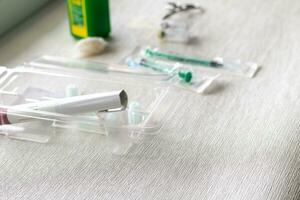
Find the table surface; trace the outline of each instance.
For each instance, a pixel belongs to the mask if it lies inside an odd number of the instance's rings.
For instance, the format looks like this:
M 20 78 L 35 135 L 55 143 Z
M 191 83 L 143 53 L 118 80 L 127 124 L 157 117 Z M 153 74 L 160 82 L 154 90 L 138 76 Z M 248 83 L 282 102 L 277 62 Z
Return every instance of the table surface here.
M 219 86 L 205 95 L 187 95 L 179 102 L 180 106 L 167 119 L 161 133 L 150 142 L 138 145 L 134 155 L 116 156 L 101 151 L 93 141 L 42 144 L 4 139 L 0 139 L 0 199 L 240 199 L 295 199 L 300 199 L 300 80 L 298 76 L 300 72 L 298 54 L 300 50 L 300 2 L 295 0 L 256 0 L 196 1 L 206 8 L 206 13 L 196 24 L 195 30 L 199 39 L 188 45 L 159 43 L 155 38 L 155 26 L 163 12 L 164 1 L 113 0 L 111 4 L 113 34 L 109 41 L 109 49 L 102 55 L 91 59 L 117 63 L 138 45 L 158 45 L 187 52 L 203 54 L 209 56 L 220 55 L 254 61 L 262 64 L 262 68 L 254 79 L 230 76 L 225 76 L 220 79 Z M 61 1 L 55 1 L 0 39 L 0 64 L 12 67 L 43 54 L 71 56 L 75 41 L 69 35 L 65 4 Z

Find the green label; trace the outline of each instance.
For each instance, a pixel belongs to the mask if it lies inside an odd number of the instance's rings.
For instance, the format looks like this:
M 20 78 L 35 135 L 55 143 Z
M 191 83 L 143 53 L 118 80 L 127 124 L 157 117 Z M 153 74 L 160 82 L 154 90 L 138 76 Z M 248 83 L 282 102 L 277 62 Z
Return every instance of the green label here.
M 72 4 L 74 5 L 72 5 L 72 10 L 73 24 L 76 25 L 80 26 L 84 26 L 84 19 L 82 11 L 82 7 L 77 5 Z

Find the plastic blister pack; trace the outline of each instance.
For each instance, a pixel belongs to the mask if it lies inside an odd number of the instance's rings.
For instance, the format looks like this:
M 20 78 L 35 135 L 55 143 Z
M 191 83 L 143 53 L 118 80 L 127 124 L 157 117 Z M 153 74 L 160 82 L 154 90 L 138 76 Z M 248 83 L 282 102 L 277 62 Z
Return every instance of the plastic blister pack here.
M 216 57 L 212 59 L 208 59 L 204 58 L 190 56 L 186 55 L 182 55 L 166 51 L 161 50 L 157 48 L 146 47 L 141 50 L 141 54 L 146 58 L 154 60 L 163 60 L 169 63 L 176 63 L 191 67 L 194 69 L 196 69 L 200 67 L 204 68 L 208 68 L 216 70 L 220 72 L 229 73 L 245 76 L 251 78 L 255 75 L 259 68 L 258 63 L 248 62 L 243 62 L 238 59 L 229 59 L 220 57 Z
M 44 143 L 50 142 L 56 136 L 64 133 L 81 134 L 93 134 L 110 142 L 108 145 L 114 153 L 123 154 L 129 149 L 131 145 L 141 140 L 146 136 L 151 135 L 156 135 L 160 130 L 163 125 L 165 115 L 170 105 L 165 103 L 165 99 L 169 91 L 168 87 L 162 87 L 146 81 L 136 80 L 136 78 L 115 72 L 104 70 L 100 65 L 97 72 L 80 69 L 73 69 L 63 66 L 65 63 L 55 63 L 54 60 L 46 62 L 43 57 L 32 62 L 26 63 L 26 67 L 21 66 L 11 69 L 2 68 L 0 82 L 1 109 L 0 114 L 0 134 L 7 136 L 9 138 Z M 112 91 L 120 91 L 125 90 L 128 97 L 127 109 L 121 110 L 113 110 L 109 111 L 105 110 L 79 113 L 59 113 L 48 109 L 36 109 L 36 105 L 47 105 L 73 98 L 72 96 L 79 97 L 105 93 Z
M 145 71 L 157 71 L 163 75 L 160 81 L 164 81 L 171 85 L 180 88 L 192 91 L 198 93 L 202 93 L 220 76 L 219 74 L 211 75 L 205 75 L 201 73 L 197 73 L 193 70 L 178 63 L 175 63 L 174 65 L 161 61 L 157 61 L 139 57 L 133 58 L 135 57 L 130 57 L 126 59 L 126 64 L 133 69 L 144 68 Z
M 148 74 L 147 78 L 150 79 L 159 81 L 171 87 L 179 88 L 197 93 L 204 93 L 216 80 L 220 75 L 219 73 L 207 72 L 201 72 L 196 70 L 189 66 L 184 65 L 180 63 L 174 63 L 159 59 L 153 59 L 150 57 L 146 57 L 143 52 L 143 48 L 138 47 L 133 50 L 133 52 L 125 59 L 120 62 L 127 65 L 129 70 L 138 74 Z

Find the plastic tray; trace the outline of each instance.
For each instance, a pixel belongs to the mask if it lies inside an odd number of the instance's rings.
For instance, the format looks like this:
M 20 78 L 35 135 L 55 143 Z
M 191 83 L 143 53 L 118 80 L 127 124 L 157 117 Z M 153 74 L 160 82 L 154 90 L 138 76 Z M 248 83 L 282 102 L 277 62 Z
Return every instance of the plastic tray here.
M 20 66 L 12 69 L 8 69 L 4 67 L 0 68 L 0 99 L 1 107 L 13 109 L 15 105 L 54 99 L 64 98 L 66 88 L 70 85 L 76 85 L 81 95 L 111 91 L 124 89 L 128 95 L 128 105 L 139 104 L 138 109 L 133 111 L 128 109 L 121 112 L 115 112 L 91 113 L 74 116 L 63 115 L 56 113 L 44 113 L 28 114 L 29 122 L 0 126 L 0 134 L 7 136 L 9 138 L 44 143 L 50 142 L 54 136 L 61 135 L 72 132 L 72 134 L 80 133 L 93 134 L 108 138 L 117 153 L 125 153 L 133 143 L 140 141 L 145 135 L 154 135 L 158 133 L 163 125 L 165 116 L 170 107 L 166 99 L 169 89 L 141 79 L 126 74 L 103 71 L 98 72 L 81 69 L 76 69 L 55 65 L 36 65 L 26 64 L 26 66 Z

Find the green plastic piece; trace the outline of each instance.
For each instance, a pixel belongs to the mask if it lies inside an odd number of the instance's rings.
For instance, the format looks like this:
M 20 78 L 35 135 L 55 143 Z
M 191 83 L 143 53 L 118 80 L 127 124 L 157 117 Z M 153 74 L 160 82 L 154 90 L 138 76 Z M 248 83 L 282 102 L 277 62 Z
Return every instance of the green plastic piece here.
M 170 60 L 178 62 L 190 64 L 195 65 L 200 65 L 210 67 L 219 67 L 223 65 L 214 61 L 201 59 L 199 58 L 190 57 L 174 54 L 160 51 L 156 50 L 152 50 L 151 48 L 147 48 L 146 50 L 145 48 L 144 54 L 149 57 L 154 57 L 156 58 Z
M 174 71 L 173 69 L 169 69 L 169 68 L 160 64 L 158 64 L 154 62 L 149 61 L 145 59 L 143 59 L 138 63 L 141 65 L 145 67 L 150 68 L 156 71 L 162 72 L 171 75 L 175 73 L 173 72 L 177 72 L 178 77 L 182 80 L 187 83 L 191 82 L 193 76 L 191 71 L 185 70 Z
M 89 37 L 104 37 L 104 38 L 108 37 L 111 30 L 110 22 L 109 9 L 109 0 L 67 0 L 70 29 L 71 33 L 75 38 L 79 39 Z
M 178 72 L 178 76 L 187 83 L 191 82 L 193 75 L 192 77 L 192 72 L 188 71 L 182 71 L 184 70 Z

